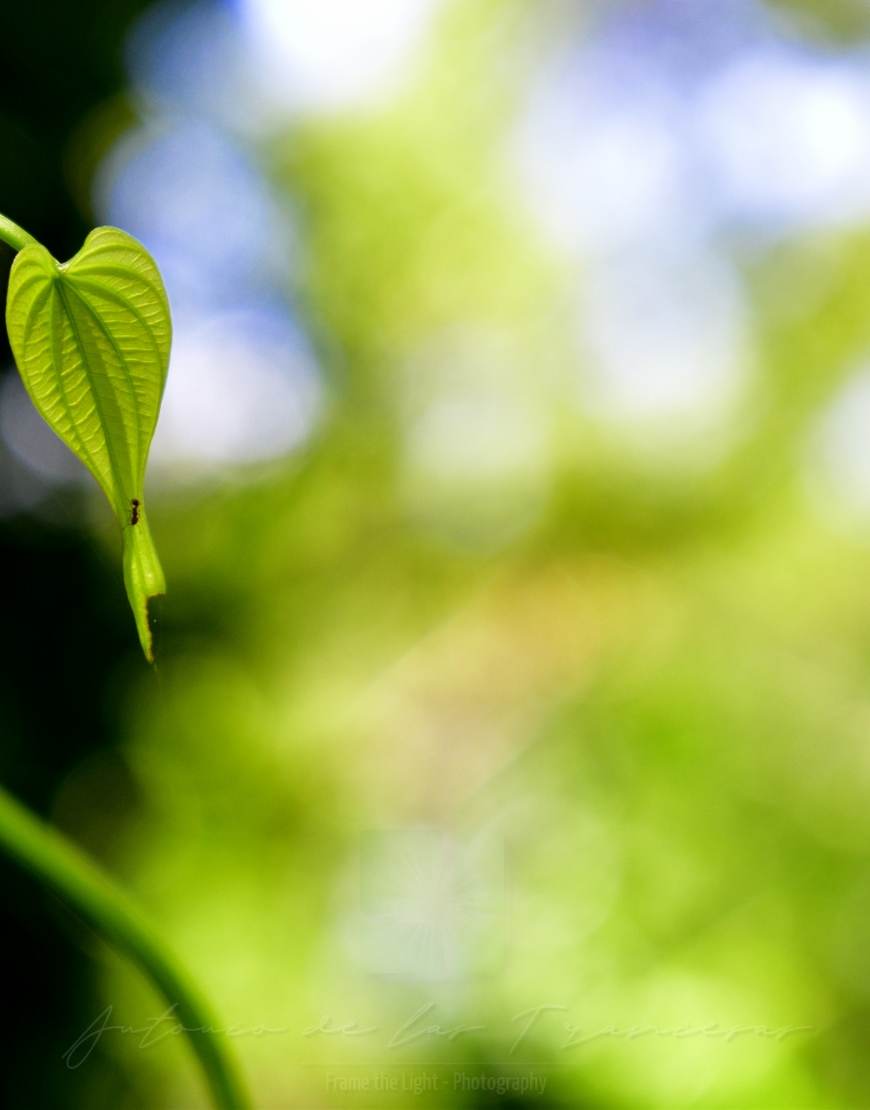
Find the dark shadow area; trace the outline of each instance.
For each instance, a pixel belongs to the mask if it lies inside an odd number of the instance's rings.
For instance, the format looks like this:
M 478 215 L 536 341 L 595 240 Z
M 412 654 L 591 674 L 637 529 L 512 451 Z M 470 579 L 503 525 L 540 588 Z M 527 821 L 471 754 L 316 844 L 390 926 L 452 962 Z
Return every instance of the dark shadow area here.
M 60 781 L 85 757 L 111 745 L 113 738 L 105 713 L 105 688 L 120 659 L 137 648 L 135 629 L 129 620 L 120 572 L 100 556 L 83 530 L 59 527 L 18 516 L 0 520 L 0 574 L 5 585 L 0 617 L 0 781 L 33 808 L 46 815 Z M 79 248 L 89 226 L 73 196 L 64 166 L 70 139 L 84 116 L 122 86 L 122 45 L 129 23 L 146 4 L 133 0 L 38 1 L 24 5 L 6 5 L 0 53 L 0 210 L 32 233 L 58 257 L 65 259 Z M 57 913 L 36 883 L 0 859 L 0 927 L 3 949 L 0 973 L 4 1002 L 0 1019 L 0 1104 L 22 1110 L 67 1105 L 97 1105 L 82 1073 L 67 1071 L 60 1056 L 92 1018 L 91 961 L 69 941 L 58 925 Z M 121 1078 L 117 1090 L 99 1093 L 99 1105 L 121 1105 Z M 4 249 L 0 262 L 3 299 L 12 253 Z M 2 328 L 0 368 L 11 361 L 5 332 Z

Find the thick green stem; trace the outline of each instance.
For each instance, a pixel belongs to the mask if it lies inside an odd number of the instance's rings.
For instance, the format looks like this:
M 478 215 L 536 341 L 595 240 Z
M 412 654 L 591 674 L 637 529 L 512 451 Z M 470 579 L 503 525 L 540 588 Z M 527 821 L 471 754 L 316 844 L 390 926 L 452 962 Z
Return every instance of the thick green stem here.
M 231 1056 L 226 1034 L 218 1033 L 219 1025 L 199 991 L 141 913 L 110 878 L 59 832 L 44 824 L 0 787 L 0 848 L 68 904 L 101 935 L 138 965 L 150 978 L 173 1008 L 173 1015 L 187 1033 L 208 1081 L 215 1107 L 221 1110 L 250 1110 L 251 1105 Z
M 0 214 L 0 239 L 18 251 L 28 245 L 37 243 L 36 239 L 8 218 Z

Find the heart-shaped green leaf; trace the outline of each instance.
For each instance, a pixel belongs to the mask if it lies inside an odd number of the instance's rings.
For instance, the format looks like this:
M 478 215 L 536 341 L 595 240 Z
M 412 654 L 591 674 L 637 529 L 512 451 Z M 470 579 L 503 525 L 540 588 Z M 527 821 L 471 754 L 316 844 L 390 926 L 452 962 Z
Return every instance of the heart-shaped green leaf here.
M 122 530 L 124 578 L 145 655 L 152 659 L 147 600 L 165 592 L 164 578 L 148 527 L 143 495 L 144 472 L 166 378 L 171 340 L 171 324 L 166 294 L 155 263 L 139 242 L 120 230 L 104 227 L 92 231 L 78 255 L 61 266 L 41 244 L 29 244 L 17 254 L 11 270 L 7 303 L 7 326 L 14 357 L 25 385 L 38 411 L 98 480 L 111 503 Z

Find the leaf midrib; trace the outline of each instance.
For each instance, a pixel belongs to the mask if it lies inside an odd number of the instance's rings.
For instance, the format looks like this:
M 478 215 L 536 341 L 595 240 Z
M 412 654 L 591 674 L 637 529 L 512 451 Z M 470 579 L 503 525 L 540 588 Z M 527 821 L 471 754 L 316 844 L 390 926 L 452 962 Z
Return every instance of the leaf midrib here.
M 106 426 L 105 418 L 99 402 L 99 397 L 95 387 L 93 376 L 89 367 L 80 335 L 68 303 L 63 279 L 60 275 L 53 280 L 66 311 L 66 315 L 70 323 L 70 328 L 79 352 L 83 372 L 88 382 L 94 402 L 94 409 L 97 414 L 102 431 L 119 501 L 118 510 L 120 508 L 124 487 L 114 447 Z M 63 378 L 62 371 L 58 376 L 62 382 Z M 123 509 L 126 513 L 126 504 Z
M 136 458 L 136 465 L 132 468 L 135 479 L 134 493 L 138 491 L 138 486 L 142 480 L 144 468 L 141 464 L 142 447 L 141 440 L 141 416 L 139 409 L 137 392 L 132 374 L 125 357 L 113 336 L 97 310 L 75 287 L 74 283 L 68 280 L 64 283 L 84 307 L 93 316 L 102 332 L 114 351 L 122 367 L 128 383 L 130 391 L 135 422 Z M 108 444 L 110 438 L 104 426 L 104 434 Z M 94 389 L 95 404 L 99 412 L 96 392 Z M 71 320 L 73 313 L 69 313 Z M 128 448 L 130 442 L 128 437 Z

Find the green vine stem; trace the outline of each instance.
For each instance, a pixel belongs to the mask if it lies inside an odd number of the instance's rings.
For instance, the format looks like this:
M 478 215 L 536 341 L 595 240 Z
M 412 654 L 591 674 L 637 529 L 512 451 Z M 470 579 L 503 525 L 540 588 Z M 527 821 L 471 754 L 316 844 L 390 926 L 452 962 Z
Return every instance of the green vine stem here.
M 64 836 L 36 818 L 0 786 L 0 848 L 60 898 L 103 937 L 132 960 L 149 977 L 172 1007 L 197 1054 L 218 1110 L 250 1110 L 250 1102 L 228 1047 L 227 1039 L 199 991 L 151 925 L 114 881 Z
M 0 238 L 16 251 L 23 249 L 25 246 L 38 243 L 36 239 L 8 218 L 0 214 Z

